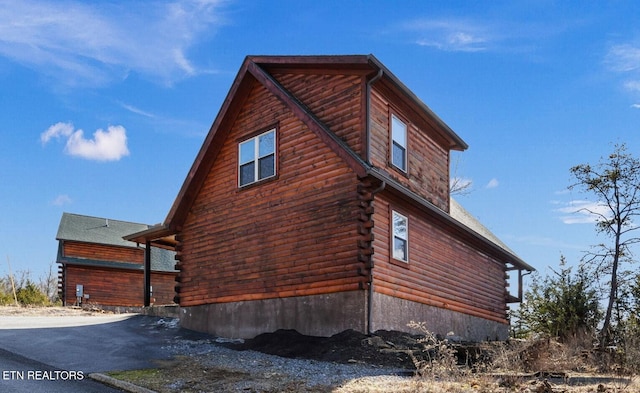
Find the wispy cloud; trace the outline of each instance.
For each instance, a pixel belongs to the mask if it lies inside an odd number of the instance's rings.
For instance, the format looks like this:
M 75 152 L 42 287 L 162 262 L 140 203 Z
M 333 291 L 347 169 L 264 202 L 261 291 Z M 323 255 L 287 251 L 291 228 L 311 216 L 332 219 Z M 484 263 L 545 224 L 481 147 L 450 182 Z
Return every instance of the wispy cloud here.
M 126 3 L 118 4 L 97 2 L 28 0 L 16 2 L 0 0 L 0 55 L 11 59 L 70 86 L 99 86 L 125 77 L 133 71 L 163 84 L 171 84 L 180 79 L 199 73 L 200 69 L 189 60 L 188 51 L 201 37 L 212 35 L 223 22 L 221 15 L 223 0 L 189 0 Z
M 453 194 L 465 194 L 471 191 L 471 188 L 473 184 L 473 180 L 466 178 L 453 176 L 450 180 L 450 192 Z
M 418 37 L 415 42 L 421 46 L 426 46 L 446 51 L 477 52 L 486 50 L 490 39 L 490 34 L 487 28 L 482 25 L 469 21 L 450 19 L 421 19 L 408 22 L 404 26 L 405 29 L 415 33 Z
M 602 203 L 583 200 L 572 200 L 561 207 L 554 210 L 562 214 L 559 219 L 566 224 L 594 224 L 599 218 L 606 217 L 608 213 L 608 207 Z
M 554 248 L 560 250 L 564 250 L 568 249 L 575 250 L 582 250 L 586 248 L 586 245 L 581 245 L 569 243 L 565 242 L 565 241 L 546 236 L 534 235 L 512 236 L 507 235 L 505 238 L 507 240 L 521 243 L 529 245 L 542 247 L 549 248 Z
M 622 87 L 626 90 L 635 94 L 640 93 L 640 44 L 625 43 L 611 46 L 606 54 L 604 62 L 610 70 L 623 76 L 625 80 L 622 83 Z M 640 104 L 635 104 L 631 106 L 635 108 L 640 108 Z
M 499 186 L 499 182 L 496 178 L 492 178 L 485 186 L 486 189 L 490 189 L 495 188 Z
M 640 46 L 639 46 L 626 43 L 624 44 L 613 45 L 608 52 L 605 61 L 613 71 L 624 72 L 628 72 L 640 69 Z
M 44 146 L 53 138 L 59 139 L 66 138 L 65 153 L 74 156 L 90 160 L 101 161 L 117 161 L 130 154 L 127 145 L 127 139 L 125 127 L 119 126 L 109 126 L 106 131 L 99 129 L 94 132 L 93 139 L 86 139 L 84 136 L 84 131 L 80 129 L 76 130 L 73 124 L 60 122 L 51 126 L 41 134 L 41 142 Z
M 72 203 L 72 199 L 66 194 L 59 194 L 51 203 L 52 205 L 57 206 L 62 206 L 67 205 Z
M 143 110 L 131 105 L 122 102 L 118 102 L 121 107 L 135 114 L 143 116 L 149 118 L 155 118 L 158 117 L 154 114 Z

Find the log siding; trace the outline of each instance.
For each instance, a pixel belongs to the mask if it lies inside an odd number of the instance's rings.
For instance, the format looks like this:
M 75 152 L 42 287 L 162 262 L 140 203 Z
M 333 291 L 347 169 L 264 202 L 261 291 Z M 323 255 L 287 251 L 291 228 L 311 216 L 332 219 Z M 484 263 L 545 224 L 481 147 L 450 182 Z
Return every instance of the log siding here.
M 256 84 L 247 99 L 187 216 L 183 229 L 179 234 L 179 274 L 176 288 L 181 306 L 327 293 L 359 289 L 366 279 L 358 274 L 359 264 L 355 245 L 357 233 L 357 179 L 354 173 L 298 119 L 260 85 Z M 266 181 L 256 186 L 237 189 L 237 141 L 268 124 L 278 124 L 277 149 L 278 172 L 273 181 Z
M 505 265 L 491 256 L 462 242 L 452 234 L 446 232 L 430 223 L 419 210 L 407 207 L 396 199 L 386 194 L 375 199 L 374 255 L 375 275 L 375 291 L 383 294 L 468 314 L 507 324 L 505 298 L 506 294 Z M 390 238 L 392 238 L 390 217 L 393 210 L 402 212 L 409 219 L 409 263 L 401 263 L 392 257 Z
M 124 262 L 142 264 L 144 263 L 144 249 L 140 248 L 126 247 L 121 247 L 109 245 L 71 241 L 65 241 L 63 249 L 64 256 L 97 260 Z
M 99 268 L 92 266 L 67 265 L 64 280 L 66 284 L 63 286 L 65 305 L 74 305 L 76 301 L 76 283 L 84 286 L 84 293 L 89 295 L 89 299 L 83 299 L 83 304 L 97 304 L 105 306 L 115 306 L 138 307 L 143 306 L 143 270 L 134 270 Z M 159 304 L 171 304 L 174 296 L 174 273 L 151 272 L 151 284 L 153 288 L 152 303 Z
M 325 124 L 355 152 L 362 157 L 364 153 L 362 136 L 363 122 L 363 110 L 364 80 L 362 75 L 326 74 L 273 73 L 274 77 L 312 112 L 321 121 Z
M 352 325 L 359 330 L 380 326 L 402 330 L 407 312 L 418 311 L 418 317 L 443 318 L 442 324 L 479 324 L 479 330 L 470 329 L 473 338 L 506 337 L 506 261 L 528 270 L 528 265 L 499 243 L 450 216 L 449 173 L 450 150 L 466 150 L 467 144 L 371 55 L 367 56 L 249 56 L 245 60 L 163 226 L 156 234 L 176 234 L 176 301 L 184 308 L 187 325 L 215 334 L 223 324 L 239 324 L 230 330 L 246 334 L 265 328 L 306 328 L 298 316 L 323 310 L 319 330 L 333 334 L 337 326 L 327 299 L 351 299 Z M 238 188 L 238 143 L 268 128 L 276 128 L 275 176 Z M 396 115 L 407 125 L 406 174 L 391 165 L 390 116 Z M 395 210 L 408 220 L 408 263 L 393 260 L 391 215 Z M 265 308 L 276 311 L 259 314 Z
M 449 212 L 449 150 L 438 138 L 431 135 L 429 126 L 420 122 L 416 116 L 411 117 L 411 112 L 395 104 L 378 89 L 372 89 L 370 116 L 371 123 L 370 136 L 371 162 L 375 167 L 386 168 L 392 177 L 404 186 L 426 199 L 444 211 Z M 390 150 L 391 142 L 390 128 L 392 114 L 395 115 L 407 125 L 407 172 L 400 171 L 391 164 Z

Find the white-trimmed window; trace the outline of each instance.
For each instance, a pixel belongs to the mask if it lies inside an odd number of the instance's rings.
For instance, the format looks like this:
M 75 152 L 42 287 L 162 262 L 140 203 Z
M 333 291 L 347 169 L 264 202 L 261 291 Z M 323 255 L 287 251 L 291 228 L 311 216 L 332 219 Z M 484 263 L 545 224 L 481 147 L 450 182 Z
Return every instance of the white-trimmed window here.
M 275 128 L 240 143 L 239 146 L 239 187 L 248 185 L 267 178 L 275 176 L 276 171 L 275 164 Z
M 393 258 L 404 262 L 408 262 L 408 218 L 392 210 L 392 232 L 393 236 L 392 241 L 392 254 Z
M 391 133 L 392 137 L 391 160 L 392 164 L 403 172 L 407 172 L 407 125 L 395 115 L 391 115 Z

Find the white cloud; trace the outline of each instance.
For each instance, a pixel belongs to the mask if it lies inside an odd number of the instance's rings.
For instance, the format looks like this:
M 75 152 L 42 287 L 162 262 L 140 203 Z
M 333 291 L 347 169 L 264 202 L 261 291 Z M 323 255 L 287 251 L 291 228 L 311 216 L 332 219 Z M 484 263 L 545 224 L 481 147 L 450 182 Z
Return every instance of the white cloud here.
M 473 183 L 474 182 L 470 179 L 461 177 L 452 177 L 450 180 L 450 189 L 458 191 L 470 189 Z
M 24 0 L 17 2 L 0 0 L 0 55 L 11 59 L 70 86 L 99 86 L 126 77 L 131 72 L 135 72 L 164 84 L 170 84 L 182 78 L 196 74 L 201 71 L 188 58 L 186 54 L 199 40 L 210 37 L 223 22 L 220 11 L 224 0 L 188 0 L 114 3 L 70 1 L 58 2 L 39 0 Z
M 622 87 L 631 93 L 635 96 L 640 92 L 640 46 L 626 43 L 612 46 L 605 57 L 605 63 L 609 70 L 623 75 L 625 79 L 622 83 Z M 640 104 L 632 104 L 632 108 L 640 108 Z
M 67 195 L 65 194 L 61 194 L 56 197 L 51 203 L 52 205 L 57 206 L 63 206 L 72 203 L 72 199 Z
M 90 160 L 103 161 L 116 161 L 130 154 L 127 145 L 127 139 L 125 127 L 120 126 L 109 126 L 106 131 L 99 129 L 94 132 L 93 139 L 86 139 L 84 136 L 84 131 L 80 129 L 75 130 L 73 124 L 69 123 L 57 123 L 49 128 L 41 134 L 41 140 L 44 145 L 53 137 L 67 137 L 65 152 L 70 155 Z
M 598 202 L 593 202 L 585 200 L 574 200 L 569 202 L 563 207 L 554 210 L 563 214 L 560 218 L 563 223 L 568 224 L 592 224 L 604 216 L 608 216 L 609 210 L 605 204 Z
M 458 20 L 416 20 L 406 24 L 405 29 L 416 32 L 421 36 L 416 41 L 417 45 L 433 47 L 441 50 L 450 51 L 475 52 L 486 50 L 489 39 L 489 33 L 483 26 L 466 21 Z
M 120 106 L 129 111 L 135 114 L 150 118 L 156 118 L 156 115 L 152 113 L 143 110 L 131 105 L 120 102 L 119 101 Z
M 59 122 L 49 127 L 46 131 L 41 134 L 40 139 L 43 145 L 49 142 L 50 138 L 69 137 L 73 133 L 74 129 L 73 125 L 71 123 L 67 123 Z
M 625 89 L 634 92 L 640 92 L 640 80 L 631 80 L 630 81 L 626 81 L 623 85 Z
M 490 189 L 495 188 L 499 186 L 499 182 L 496 178 L 492 178 L 486 185 L 485 188 Z
M 619 45 L 615 45 L 610 48 L 607 54 L 605 61 L 613 71 L 622 72 L 628 72 L 640 69 L 640 47 L 629 44 L 621 44 Z
M 562 240 L 557 239 L 545 236 L 535 235 L 512 236 L 506 235 L 505 239 L 529 245 L 548 248 L 582 250 L 587 246 L 576 244 L 568 243 Z

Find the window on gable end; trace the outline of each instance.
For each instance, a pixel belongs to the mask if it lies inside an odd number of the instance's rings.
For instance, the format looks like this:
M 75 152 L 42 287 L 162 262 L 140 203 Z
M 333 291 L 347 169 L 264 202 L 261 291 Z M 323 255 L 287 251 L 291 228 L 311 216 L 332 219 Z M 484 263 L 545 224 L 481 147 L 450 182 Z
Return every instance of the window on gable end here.
M 239 169 L 238 174 L 240 187 L 244 186 L 275 176 L 276 171 L 275 164 L 275 128 L 244 141 L 239 144 Z
M 395 115 L 391 115 L 391 134 L 392 138 L 391 159 L 391 163 L 397 168 L 404 172 L 407 172 L 407 125 Z
M 393 236 L 392 241 L 392 254 L 393 258 L 404 262 L 408 262 L 408 218 L 392 210 L 392 232 Z

